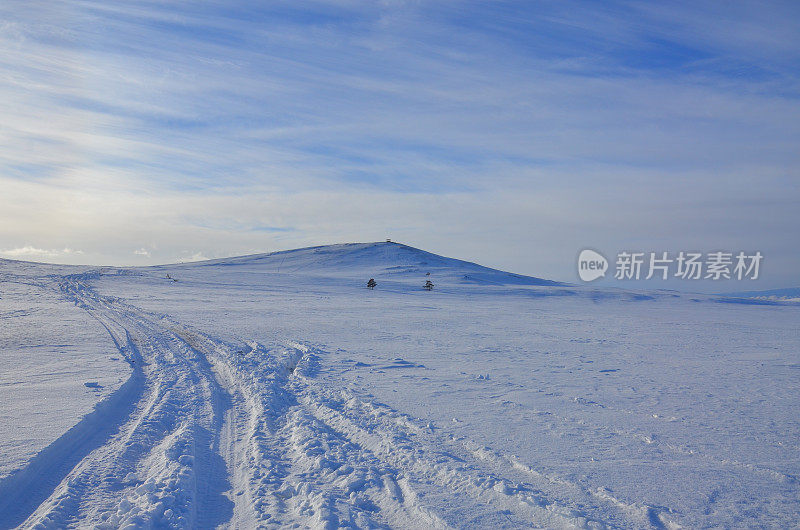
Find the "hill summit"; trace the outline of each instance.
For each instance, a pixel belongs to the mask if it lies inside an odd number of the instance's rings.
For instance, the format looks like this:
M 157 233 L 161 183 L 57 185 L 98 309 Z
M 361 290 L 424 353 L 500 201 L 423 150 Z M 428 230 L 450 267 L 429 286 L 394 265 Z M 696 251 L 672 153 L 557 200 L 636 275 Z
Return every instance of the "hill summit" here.
M 382 277 L 388 279 L 401 280 L 430 275 L 441 280 L 445 279 L 450 282 L 496 285 L 517 285 L 560 286 L 565 284 L 545 279 L 502 271 L 466 261 L 442 256 L 403 244 L 392 242 L 374 242 L 325 245 L 270 253 L 218 259 L 180 265 L 183 267 L 234 267 L 242 271 L 304 274 L 330 276 L 363 277 Z

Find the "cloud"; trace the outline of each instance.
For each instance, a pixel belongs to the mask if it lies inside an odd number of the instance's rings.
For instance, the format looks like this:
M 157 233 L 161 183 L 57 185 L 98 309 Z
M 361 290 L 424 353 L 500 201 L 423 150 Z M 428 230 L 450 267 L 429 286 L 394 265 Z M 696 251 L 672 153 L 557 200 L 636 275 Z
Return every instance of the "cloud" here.
M 150 257 L 151 256 L 150 252 L 147 249 L 143 248 L 139 248 L 141 249 L 134 250 L 133 253 L 138 256 Z
M 188 262 L 203 261 L 211 259 L 207 257 L 201 252 L 193 252 L 187 257 L 182 258 L 179 262 Z
M 575 252 L 583 247 L 672 246 L 772 248 L 774 286 L 793 280 L 800 251 L 790 249 L 791 228 L 800 224 L 798 182 L 800 123 L 796 8 L 789 4 L 741 3 L 722 11 L 715 2 L 659 5 L 646 2 L 595 4 L 564 2 L 404 2 L 312 1 L 299 10 L 286 3 L 210 2 L 189 9 L 181 3 L 68 2 L 21 2 L 0 6 L 2 56 L 0 158 L 0 248 L 83 248 L 82 261 L 119 264 L 148 257 L 130 251 L 146 242 L 152 261 L 176 261 L 197 253 L 214 256 L 338 241 L 394 238 L 514 270 L 570 280 Z M 47 259 L 78 260 L 65 253 Z
M 26 246 L 9 249 L 0 249 L 0 255 L 11 258 L 34 259 L 49 259 L 70 256 L 75 256 L 85 254 L 80 250 L 75 250 L 68 248 L 64 248 L 60 250 L 54 249 L 44 249 L 36 248 L 27 244 Z

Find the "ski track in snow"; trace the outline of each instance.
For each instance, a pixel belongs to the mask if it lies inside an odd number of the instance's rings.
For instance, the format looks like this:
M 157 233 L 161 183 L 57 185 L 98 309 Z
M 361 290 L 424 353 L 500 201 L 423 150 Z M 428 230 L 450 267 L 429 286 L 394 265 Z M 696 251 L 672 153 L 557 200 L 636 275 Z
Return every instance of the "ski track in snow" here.
M 133 370 L 131 378 L 72 429 L 40 453 L 23 470 L 0 482 L 0 528 L 52 528 L 75 527 L 112 528 L 173 527 L 177 528 L 344 527 L 368 528 L 531 527 L 558 528 L 675 528 L 668 508 L 626 504 L 604 489 L 591 491 L 571 480 L 542 473 L 514 458 L 460 437 L 440 435 L 431 425 L 362 396 L 354 387 L 334 389 L 321 384 L 314 376 L 324 361 L 324 352 L 302 342 L 270 347 L 251 341 L 234 346 L 180 324 L 170 317 L 145 312 L 116 298 L 102 296 L 86 285 L 91 273 L 63 277 L 58 288 L 103 325 Z

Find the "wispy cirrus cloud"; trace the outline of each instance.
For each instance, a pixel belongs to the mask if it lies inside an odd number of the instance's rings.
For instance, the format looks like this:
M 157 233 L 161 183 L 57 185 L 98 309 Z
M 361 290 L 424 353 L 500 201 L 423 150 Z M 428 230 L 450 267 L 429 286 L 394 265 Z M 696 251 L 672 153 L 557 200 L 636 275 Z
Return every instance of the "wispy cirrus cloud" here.
M 133 254 L 133 260 L 175 260 L 199 250 L 211 256 L 338 240 L 393 237 L 521 271 L 568 279 L 574 250 L 586 245 L 624 247 L 651 239 L 678 246 L 690 238 L 709 248 L 730 240 L 742 247 L 773 246 L 787 282 L 800 255 L 784 243 L 800 219 L 790 204 L 800 199 L 797 144 L 800 137 L 798 15 L 793 3 L 740 3 L 722 8 L 718 3 L 581 2 L 399 2 L 316 1 L 299 8 L 287 3 L 206 2 L 191 8 L 176 2 L 9 2 L 0 7 L 0 64 L 5 74 L 0 81 L 0 188 L 0 247 L 85 248 L 85 259 L 128 263 L 134 247 L 152 254 Z M 517 250 L 531 243 L 553 250 L 554 258 Z

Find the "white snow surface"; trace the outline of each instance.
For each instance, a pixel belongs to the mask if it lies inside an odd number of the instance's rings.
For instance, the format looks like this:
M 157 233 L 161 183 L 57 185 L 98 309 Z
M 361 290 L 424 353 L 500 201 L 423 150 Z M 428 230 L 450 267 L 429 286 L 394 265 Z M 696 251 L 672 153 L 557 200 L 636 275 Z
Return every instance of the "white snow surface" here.
M 179 265 L 136 268 L 50 266 L 0 259 L 0 528 L 285 528 L 704 528 L 788 528 L 800 521 L 800 304 L 659 291 L 639 292 L 568 285 L 502 272 L 393 243 L 337 245 Z M 432 292 L 421 288 L 428 278 L 436 285 Z M 373 291 L 365 288 L 369 277 L 379 283 Z

